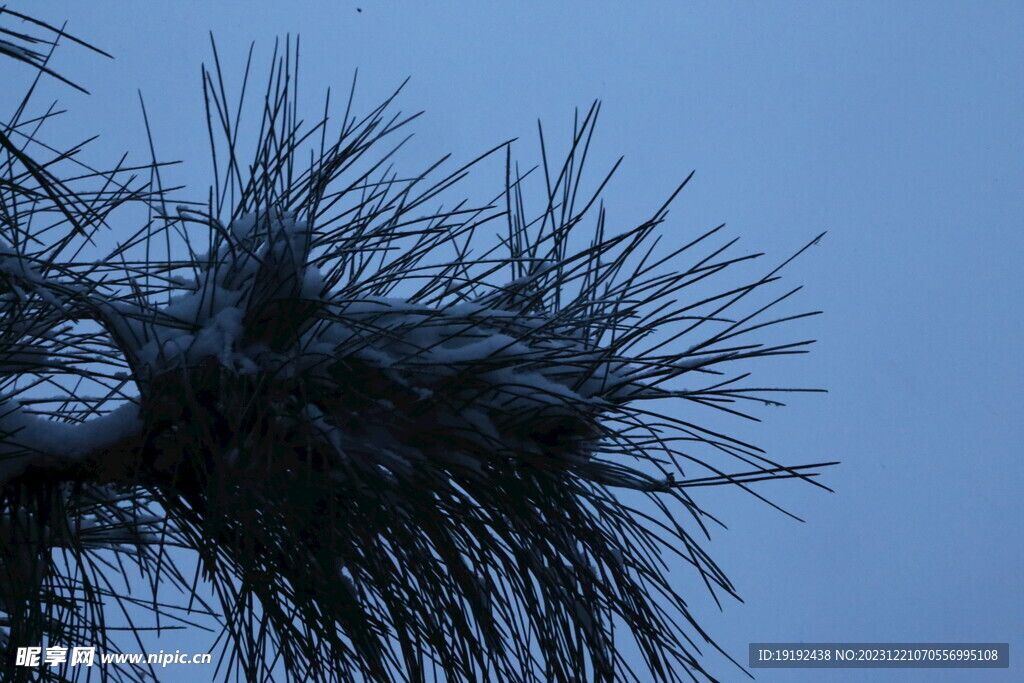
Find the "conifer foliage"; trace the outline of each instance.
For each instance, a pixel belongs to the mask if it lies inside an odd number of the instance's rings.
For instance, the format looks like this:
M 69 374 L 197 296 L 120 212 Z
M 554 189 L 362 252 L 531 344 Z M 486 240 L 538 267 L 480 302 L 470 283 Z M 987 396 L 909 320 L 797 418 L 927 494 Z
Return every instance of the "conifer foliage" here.
M 685 237 L 665 219 L 678 190 L 641 225 L 610 226 L 600 195 L 612 173 L 589 182 L 583 173 L 600 107 L 578 115 L 567 155 L 552 164 L 541 130 L 541 159 L 532 173 L 521 169 L 508 142 L 454 171 L 398 172 L 391 164 L 396 142 L 414 118 L 392 113 L 393 97 L 363 116 L 329 109 L 314 123 L 303 123 L 295 86 L 299 52 L 288 41 L 276 53 L 260 98 L 246 69 L 239 98 L 230 98 L 218 62 L 202 75 L 215 174 L 208 192 L 163 187 L 160 162 L 95 169 L 74 149 L 51 148 L 43 133 L 53 112 L 33 113 L 28 95 L 0 132 L 0 650 L 47 642 L 115 649 L 130 642 L 109 627 L 115 618 L 144 633 L 140 613 L 177 626 L 206 615 L 220 623 L 218 679 L 258 681 L 285 674 L 295 681 L 644 681 L 711 680 L 701 655 L 715 645 L 691 613 L 665 558 L 690 566 L 716 596 L 735 590 L 698 542 L 715 520 L 691 496 L 696 488 L 730 484 L 756 492 L 755 482 L 796 477 L 813 483 L 819 465 L 783 466 L 753 446 L 714 430 L 714 409 L 745 417 L 746 405 L 778 404 L 781 389 L 759 388 L 747 379 L 754 359 L 804 353 L 810 341 L 758 343 L 767 328 L 813 314 L 773 313 L 793 292 L 775 286 L 783 262 L 749 279 L 728 279 L 759 255 L 735 254 L 721 227 Z M 482 162 L 498 160 L 505 181 L 481 203 L 442 204 Z M 1 27 L 0 52 L 56 77 L 32 35 Z M 87 669 L 43 667 L 20 675 L 84 680 Z M 145 666 L 101 671 L 112 680 L 153 680 Z M 256 114 L 255 145 L 242 147 L 243 117 Z M 177 565 L 185 553 L 198 558 L 201 572 L 185 577 Z M 64 37 L 61 30 L 30 19 L 30 27 Z M 628 641 L 640 657 L 621 654 Z

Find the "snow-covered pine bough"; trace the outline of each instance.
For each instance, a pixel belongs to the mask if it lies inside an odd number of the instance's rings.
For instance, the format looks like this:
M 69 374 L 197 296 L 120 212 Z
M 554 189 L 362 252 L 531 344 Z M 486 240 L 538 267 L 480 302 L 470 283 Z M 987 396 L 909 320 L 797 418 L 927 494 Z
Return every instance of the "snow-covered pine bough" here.
M 291 681 L 649 681 L 714 680 L 701 653 L 717 648 L 690 612 L 670 567 L 689 566 L 715 595 L 735 590 L 697 541 L 714 519 L 691 498 L 694 488 L 730 484 L 757 494 L 753 482 L 797 477 L 812 483 L 818 465 L 783 466 L 758 449 L 694 421 L 716 409 L 745 416 L 744 404 L 778 404 L 778 391 L 748 384 L 753 359 L 804 352 L 810 342 L 758 343 L 770 327 L 812 314 L 772 315 L 793 290 L 774 291 L 778 264 L 747 280 L 726 280 L 757 255 L 733 255 L 719 230 L 659 240 L 669 202 L 635 228 L 611 228 L 599 197 L 607 179 L 580 183 L 599 107 L 578 116 L 564 162 L 549 164 L 546 148 L 534 173 L 520 171 L 507 142 L 454 172 L 397 173 L 380 149 L 414 118 L 390 114 L 391 99 L 359 119 L 347 107 L 337 127 L 327 116 L 303 126 L 294 85 L 298 53 L 285 43 L 271 65 L 253 147 L 242 147 L 240 102 L 230 100 L 218 66 L 202 75 L 216 178 L 199 198 L 162 186 L 160 162 L 98 170 L 39 137 L 51 113 L 29 114 L 28 98 L 0 134 L 0 649 L 51 642 L 113 650 L 132 642 L 110 625 L 127 619 L 138 634 L 208 616 L 222 625 L 218 678 Z M 487 159 L 504 168 L 504 185 L 483 203 L 436 208 L 470 170 Z M 75 679 L 88 669 L 18 669 L 24 677 Z M 150 680 L 143 666 L 102 670 L 112 680 Z M 185 557 L 198 558 L 198 574 L 181 571 Z

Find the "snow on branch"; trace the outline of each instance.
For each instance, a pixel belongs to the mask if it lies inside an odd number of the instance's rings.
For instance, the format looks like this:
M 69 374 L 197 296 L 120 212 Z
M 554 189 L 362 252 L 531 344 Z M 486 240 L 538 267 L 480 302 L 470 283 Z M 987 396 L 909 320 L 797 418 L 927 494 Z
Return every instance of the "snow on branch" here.
M 29 550 L 9 561 L 18 567 L 64 543 L 84 562 L 97 544 L 114 550 L 125 539 L 172 538 L 196 552 L 224 615 L 232 661 L 249 680 L 266 679 L 281 660 L 292 680 L 420 680 L 437 660 L 452 680 L 618 680 L 629 674 L 618 651 L 624 631 L 638 644 L 652 681 L 708 676 L 697 643 L 712 643 L 666 576 L 662 555 L 682 550 L 714 595 L 736 591 L 696 541 L 709 517 L 688 492 L 716 485 L 736 485 L 756 496 L 755 483 L 792 477 L 816 484 L 817 466 L 784 466 L 751 445 L 722 433 L 710 415 L 750 417 L 746 405 L 778 404 L 777 391 L 748 384 L 751 360 L 804 353 L 811 340 L 756 341 L 766 328 L 814 314 L 770 315 L 789 295 L 757 300 L 774 286 L 780 268 L 753 271 L 753 255 L 736 255 L 713 243 L 719 227 L 662 249 L 657 234 L 668 217 L 668 202 L 639 225 L 615 231 L 599 198 L 607 177 L 588 195 L 583 173 L 599 106 L 579 118 L 563 166 L 551 166 L 542 137 L 543 186 L 529 186 L 506 144 L 453 171 L 400 175 L 372 152 L 414 118 L 387 114 L 390 99 L 362 119 L 346 117 L 332 139 L 326 118 L 305 128 L 296 114 L 294 55 L 288 42 L 269 76 L 251 165 L 241 168 L 240 105 L 229 103 L 219 69 L 203 75 L 217 176 L 210 191 L 190 203 L 153 186 L 131 188 L 118 171 L 68 172 L 67 177 L 118 189 L 95 195 L 26 171 L 31 161 L 9 151 L 9 165 L 47 189 L 11 183 L 0 238 L 0 520 L 33 519 L 29 531 L 0 530 Z M 474 205 L 450 196 L 465 173 L 503 155 L 505 184 L 495 199 Z M 154 218 L 120 242 L 93 239 L 120 206 L 136 203 Z M 28 592 L 0 582 L 0 611 L 12 614 Z M 164 565 L 138 540 L 136 562 L 158 575 Z M 100 639 L 103 625 L 84 610 L 73 621 Z M 654 519 L 628 503 L 635 494 L 649 497 Z M 32 585 L 40 591 L 54 569 L 45 562 Z M 26 193 L 50 198 L 26 213 Z M 41 513 L 43 500 L 62 504 L 59 514 Z M 49 628 L 42 612 L 33 623 L 39 634 Z M 82 502 L 83 489 L 101 501 Z

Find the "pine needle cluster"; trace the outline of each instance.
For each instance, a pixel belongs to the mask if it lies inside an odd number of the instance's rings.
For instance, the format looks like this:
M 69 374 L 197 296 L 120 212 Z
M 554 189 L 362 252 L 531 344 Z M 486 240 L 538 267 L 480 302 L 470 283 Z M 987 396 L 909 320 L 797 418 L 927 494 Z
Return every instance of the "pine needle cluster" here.
M 810 340 L 768 345 L 755 340 L 766 328 L 814 314 L 773 315 L 794 290 L 774 292 L 781 265 L 744 282 L 725 278 L 758 254 L 734 254 L 720 227 L 684 239 L 664 227 L 673 195 L 644 222 L 626 230 L 609 227 L 601 195 L 612 173 L 591 184 L 582 179 L 600 107 L 578 115 L 567 155 L 551 164 L 542 130 L 540 164 L 522 173 L 507 142 L 451 172 L 441 163 L 411 176 L 394 170 L 395 141 L 415 117 L 392 113 L 393 97 L 360 118 L 347 106 L 335 125 L 330 106 L 310 125 L 299 117 L 297 49 L 288 42 L 275 55 L 262 97 L 255 145 L 240 143 L 249 68 L 239 98 L 229 98 L 218 60 L 202 76 L 215 179 L 203 197 L 162 185 L 160 162 L 98 170 L 81 161 L 80 148 L 50 148 L 39 132 L 54 112 L 30 116 L 28 95 L 0 133 L 0 625 L 5 647 L 46 642 L 122 648 L 108 624 L 113 608 L 141 635 L 140 610 L 180 626 L 204 614 L 221 624 L 219 678 L 258 681 L 280 674 L 302 681 L 653 681 L 710 680 L 701 653 L 717 647 L 690 610 L 665 559 L 672 555 L 692 568 L 715 596 L 736 591 L 699 543 L 715 520 L 691 496 L 698 487 L 751 484 L 795 477 L 812 482 L 819 465 L 783 466 L 755 447 L 695 422 L 709 408 L 747 417 L 745 404 L 778 404 L 781 390 L 751 385 L 747 368 L 754 359 L 804 353 Z M 442 205 L 468 173 L 486 160 L 504 162 L 504 183 L 486 202 Z M 15 50 L 9 40 L 0 50 L 50 74 L 45 55 Z M 200 575 L 182 576 L 174 559 L 187 552 L 199 557 Z M 152 670 L 103 670 L 110 679 L 149 680 Z M 86 673 L 60 668 L 23 673 L 63 681 Z M 640 659 L 622 655 L 630 640 Z

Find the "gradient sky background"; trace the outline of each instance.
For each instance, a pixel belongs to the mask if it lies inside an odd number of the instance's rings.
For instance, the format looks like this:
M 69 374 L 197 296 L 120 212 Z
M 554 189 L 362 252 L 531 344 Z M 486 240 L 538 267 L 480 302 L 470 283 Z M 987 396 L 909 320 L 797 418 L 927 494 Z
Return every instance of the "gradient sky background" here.
M 824 478 L 837 494 L 790 484 L 758 489 L 808 522 L 798 523 L 735 491 L 707 490 L 699 500 L 730 526 L 707 546 L 747 601 L 718 612 L 695 584 L 692 605 L 722 645 L 744 663 L 749 641 L 1011 642 L 1011 670 L 759 670 L 760 681 L 1020 681 L 1024 620 L 1024 509 L 1022 309 L 1019 269 L 1024 251 L 1024 7 L 1016 2 L 515 2 L 219 2 L 130 3 L 92 0 L 88 2 L 10 3 L 10 7 L 55 22 L 116 56 L 110 61 L 67 46 L 58 51 L 55 67 L 92 91 L 91 96 L 53 88 L 73 115 L 50 133 L 76 138 L 101 134 L 88 159 L 106 164 L 128 150 L 145 163 L 146 147 L 136 89 L 145 97 L 159 157 L 188 160 L 171 178 L 201 189 L 209 170 L 199 76 L 213 30 L 229 74 L 236 74 L 251 40 L 263 68 L 276 35 L 301 34 L 303 91 L 315 102 L 327 85 L 342 95 L 359 67 L 358 103 L 367 109 L 411 75 L 398 105 L 405 111 L 425 110 L 406 158 L 414 169 L 449 151 L 463 161 L 509 137 L 520 137 L 519 157 L 536 161 L 536 119 L 559 141 L 570 132 L 573 109 L 603 100 L 594 170 L 627 156 L 606 195 L 612 221 L 624 228 L 648 215 L 691 169 L 698 172 L 675 206 L 664 231 L 678 242 L 725 220 L 741 245 L 780 261 L 824 229 L 829 235 L 787 271 L 786 283 L 805 285 L 797 308 L 826 312 L 792 330 L 821 340 L 811 355 L 786 362 L 778 376 L 792 385 L 826 387 L 829 395 L 797 396 L 785 410 L 761 410 L 764 424 L 743 424 L 711 414 L 711 424 L 755 442 L 786 463 L 844 461 Z M 164 669 L 166 681 L 204 679 L 203 670 L 182 666 Z M 27 71 L 2 61 L 0 82 L 23 83 Z M 171 648 L 199 649 L 195 632 L 167 639 Z M 727 680 L 741 680 L 741 673 L 714 657 L 708 663 Z M 16 86 L 0 98 L 6 114 L 23 91 Z M 475 181 L 490 189 L 502 180 L 495 176 Z

